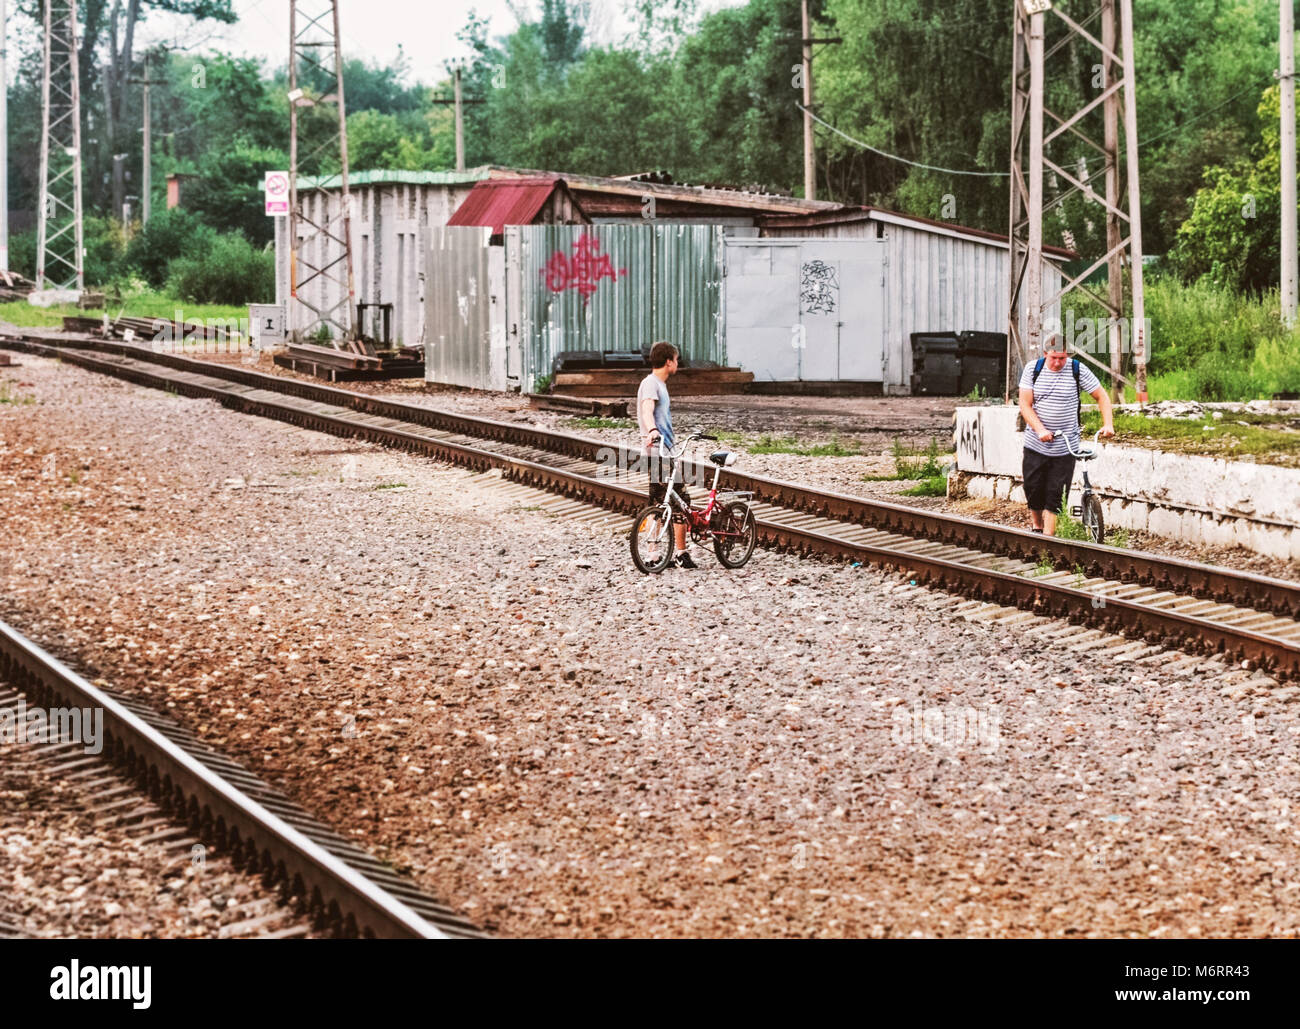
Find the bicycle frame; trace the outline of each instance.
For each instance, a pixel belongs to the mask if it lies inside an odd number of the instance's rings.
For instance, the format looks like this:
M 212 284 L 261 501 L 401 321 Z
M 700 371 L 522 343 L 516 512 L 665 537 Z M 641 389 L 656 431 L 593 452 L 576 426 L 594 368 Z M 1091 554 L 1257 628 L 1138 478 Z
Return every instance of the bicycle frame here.
M 715 467 L 713 481 L 709 491 L 707 504 L 701 508 L 692 508 L 675 492 L 675 479 L 678 466 L 687 446 L 700 437 L 695 433 L 683 440 L 679 448 L 667 451 L 660 445 L 660 459 L 668 458 L 670 468 L 664 477 L 667 481 L 664 504 L 682 513 L 687 521 L 687 527 L 694 533 L 705 534 L 712 537 L 734 535 L 739 533 L 717 533 L 709 528 L 709 522 L 718 502 L 718 485 L 723 468 L 719 465 Z M 729 503 L 731 498 L 749 500 L 753 494 L 749 492 L 730 492 L 726 494 Z
M 1071 438 L 1067 433 L 1066 438 L 1067 451 L 1080 462 L 1080 471 L 1082 478 L 1081 504 L 1071 508 L 1071 513 L 1076 517 L 1081 516 L 1083 505 L 1093 492 L 1090 482 L 1087 469 L 1089 461 L 1099 456 L 1100 451 L 1096 449 L 1100 434 L 1099 430 L 1094 436 L 1092 449 L 1085 449 L 1082 445 L 1082 440 L 1077 451 L 1071 443 Z

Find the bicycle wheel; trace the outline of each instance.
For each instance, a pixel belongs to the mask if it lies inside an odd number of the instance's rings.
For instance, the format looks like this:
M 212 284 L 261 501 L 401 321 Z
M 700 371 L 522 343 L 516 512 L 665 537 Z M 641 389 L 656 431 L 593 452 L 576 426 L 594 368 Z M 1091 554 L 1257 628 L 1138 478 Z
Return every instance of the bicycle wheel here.
M 756 525 L 752 512 L 747 504 L 738 501 L 726 505 L 714 523 L 714 551 L 719 561 L 727 568 L 738 568 L 744 565 L 753 553 L 757 539 Z
M 1104 522 L 1100 500 L 1095 495 L 1089 494 L 1084 498 L 1082 514 L 1082 521 L 1090 539 L 1094 542 L 1099 544 L 1104 542 Z
M 637 514 L 629 536 L 630 547 L 635 565 L 643 573 L 652 574 L 661 572 L 668 566 L 673 554 L 673 531 L 672 522 L 667 505 L 649 505 Z

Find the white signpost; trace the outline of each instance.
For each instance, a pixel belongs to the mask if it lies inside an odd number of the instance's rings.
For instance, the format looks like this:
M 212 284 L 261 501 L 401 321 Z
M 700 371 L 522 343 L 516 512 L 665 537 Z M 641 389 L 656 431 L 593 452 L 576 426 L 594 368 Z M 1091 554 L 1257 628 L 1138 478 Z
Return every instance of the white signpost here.
M 264 183 L 265 214 L 269 216 L 287 216 L 289 212 L 289 173 L 284 171 L 271 171 L 266 173 Z

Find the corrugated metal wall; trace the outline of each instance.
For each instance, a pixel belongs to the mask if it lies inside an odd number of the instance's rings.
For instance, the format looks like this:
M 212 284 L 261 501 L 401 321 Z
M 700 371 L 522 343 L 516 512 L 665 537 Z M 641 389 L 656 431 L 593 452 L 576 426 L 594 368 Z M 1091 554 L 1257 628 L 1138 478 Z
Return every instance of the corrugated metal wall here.
M 493 387 L 494 370 L 492 366 L 493 301 L 489 268 L 491 228 L 482 227 L 456 227 L 438 226 L 428 228 L 425 370 L 426 381 L 484 389 Z
M 449 185 L 394 182 L 362 185 L 351 189 L 353 262 L 357 302 L 394 303 L 392 331 L 395 342 L 417 346 L 424 335 L 422 281 L 425 265 L 424 240 L 427 226 L 443 226 L 472 187 L 472 182 Z M 334 190 L 323 193 L 316 191 L 303 194 L 304 213 L 313 219 L 340 217 L 340 193 Z M 327 299 L 336 304 L 343 291 L 323 276 L 304 286 L 303 291 L 317 306 Z M 277 295 L 288 299 L 288 255 L 277 253 Z M 309 259 L 318 267 L 325 252 L 323 239 L 306 245 Z M 290 314 L 289 325 L 301 325 L 310 314 L 298 305 L 290 305 L 298 309 Z M 287 246 L 287 229 L 277 234 L 277 251 Z M 337 257 L 337 247 L 331 247 L 328 257 Z
M 531 390 L 537 377 L 550 374 L 553 357 L 565 350 L 633 350 L 660 339 L 671 341 L 689 358 L 725 364 L 720 308 L 723 229 L 718 225 L 671 225 L 521 226 L 518 231 L 518 254 L 507 253 L 507 262 L 518 264 L 520 324 L 524 390 Z
M 812 228 L 768 230 L 772 237 L 876 238 L 877 226 L 882 226 L 887 247 L 884 379 L 886 386 L 901 390 L 909 385 L 912 367 L 910 337 L 915 332 L 975 330 L 1005 333 L 1010 271 L 1009 249 L 1004 247 L 889 223 L 865 220 Z M 1062 283 L 1060 269 L 1045 260 L 1043 280 L 1045 295 L 1055 293 Z

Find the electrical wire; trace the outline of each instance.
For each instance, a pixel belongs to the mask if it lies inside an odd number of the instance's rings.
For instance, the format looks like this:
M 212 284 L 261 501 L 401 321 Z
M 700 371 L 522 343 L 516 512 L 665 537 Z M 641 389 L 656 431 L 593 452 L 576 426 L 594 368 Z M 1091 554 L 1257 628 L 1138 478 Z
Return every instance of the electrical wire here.
M 948 174 L 990 178 L 1007 178 L 1008 173 L 950 169 L 910 160 L 875 147 L 851 136 L 822 119 L 797 102 L 795 106 L 801 111 L 810 115 L 813 120 L 855 145 L 881 156 L 914 167 Z M 1139 141 L 1138 148 L 1144 147 L 1183 129 L 1202 118 L 1219 111 L 1246 93 L 1259 88 L 1258 84 L 1252 84 L 1245 87 L 1222 102 L 1155 136 Z M 1085 166 L 1104 159 L 1099 155 L 1082 159 Z
M 886 152 L 848 135 L 796 102 L 795 106 L 808 115 L 815 121 L 854 144 L 889 159 L 926 170 L 958 175 L 977 177 L 1000 178 L 1008 177 L 1009 173 L 959 170 L 935 166 L 914 161 Z

